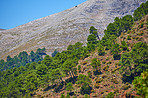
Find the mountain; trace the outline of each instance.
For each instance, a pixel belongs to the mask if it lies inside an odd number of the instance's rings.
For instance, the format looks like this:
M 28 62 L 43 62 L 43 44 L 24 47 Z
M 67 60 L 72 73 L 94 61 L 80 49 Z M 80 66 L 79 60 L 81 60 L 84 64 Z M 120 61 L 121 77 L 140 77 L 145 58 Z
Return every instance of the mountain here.
M 98 33 L 101 38 L 104 34 L 103 31 L 104 31 L 109 23 L 113 22 L 115 17 L 121 17 L 128 14 L 132 15 L 134 11 L 137 7 L 139 7 L 142 2 L 146 2 L 148 0 L 89 0 L 85 2 L 72 8 L 66 10 L 62 12 L 55 14 L 29 22 L 29 23 L 16 27 L 15 28 L 3 31 L 0 31 L 0 58 L 6 58 L 7 55 L 13 56 L 18 54 L 20 52 L 25 51 L 29 52 L 32 50 L 36 50 L 37 48 L 41 48 L 45 47 L 47 50 L 47 54 L 51 54 L 56 48 L 59 51 L 65 50 L 69 44 L 73 44 L 77 42 L 87 43 L 86 42 L 86 40 L 89 34 L 88 29 L 92 26 L 93 26 L 98 29 Z
M 104 32 L 104 36 L 101 40 L 97 40 L 98 36 L 95 28 L 90 26 L 90 33 L 87 39 L 87 45 L 84 47 L 82 43 L 78 42 L 73 45 L 68 46 L 67 50 L 58 53 L 53 57 L 45 54 L 45 48 L 41 49 L 40 48 L 35 52 L 31 51 L 29 56 L 26 51 L 19 53 L 19 55 L 12 58 L 8 56 L 6 61 L 0 59 L 0 89 L 0 98 L 12 98 L 10 97 L 19 98 L 147 98 L 148 94 L 147 90 L 148 86 L 147 79 L 148 81 L 148 17 L 148 0 L 146 3 L 142 3 L 134 12 L 133 17 L 131 15 L 127 15 L 121 18 L 116 17 L 114 22 L 109 24 Z M 42 55 L 46 55 L 42 60 Z
M 0 31 L 4 30 L 6 29 L 1 29 L 0 27 Z

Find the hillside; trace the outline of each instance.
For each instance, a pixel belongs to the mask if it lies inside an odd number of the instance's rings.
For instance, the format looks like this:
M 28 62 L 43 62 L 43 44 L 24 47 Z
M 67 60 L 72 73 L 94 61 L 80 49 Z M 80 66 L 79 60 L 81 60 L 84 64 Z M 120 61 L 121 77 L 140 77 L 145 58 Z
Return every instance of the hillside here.
M 114 59 L 113 55 L 109 54 L 111 53 L 111 50 L 105 50 L 105 55 L 103 56 L 98 55 L 98 50 L 96 49 L 95 51 L 91 52 L 89 57 L 88 57 L 83 60 L 79 60 L 79 62 L 76 67 L 81 66 L 81 69 L 76 71 L 78 72 L 76 76 L 77 76 L 81 75 L 79 74 L 88 75 L 92 81 L 91 85 L 92 89 L 91 91 L 90 98 L 113 98 L 110 94 L 109 97 L 104 97 L 107 96 L 111 91 L 114 96 L 114 98 L 129 98 L 137 96 L 138 98 L 142 98 L 135 92 L 138 92 L 134 89 L 133 85 L 128 82 L 123 82 L 123 77 L 121 73 L 121 67 L 123 67 L 119 65 L 119 61 L 121 60 L 114 60 Z M 132 49 L 132 48 L 136 43 L 141 42 L 147 43 L 148 46 L 148 15 L 144 17 L 144 18 L 137 22 L 135 22 L 132 28 L 132 29 L 127 32 L 123 33 L 117 38 L 115 42 L 116 42 L 122 46 L 122 41 L 125 41 L 127 44 L 130 52 Z M 68 92 L 65 87 L 61 88 L 60 92 L 54 92 L 55 89 L 51 88 L 50 87 L 50 83 L 49 86 L 45 86 L 45 88 L 41 88 L 37 89 L 38 90 L 33 93 L 35 94 L 33 98 L 39 97 L 50 98 L 62 98 L 60 97 L 63 93 L 66 97 Z M 72 96 L 77 96 L 77 98 L 87 98 L 89 97 L 84 97 L 84 95 L 80 95 L 80 89 L 78 89 L 80 85 L 76 84 L 73 84 L 73 90 L 69 91 L 74 93 L 75 94 L 70 97 L 72 98 Z M 94 72 L 95 72 L 93 67 L 92 66 L 92 60 L 95 59 L 95 58 L 100 61 L 101 66 L 99 68 L 100 73 L 99 73 L 95 75 Z M 123 51 L 120 51 L 120 54 L 128 53 L 129 52 L 125 50 L 121 50 Z M 63 78 L 65 82 L 69 81 L 70 77 Z M 132 39 L 128 39 L 128 36 L 132 37 L 130 38 Z M 143 24 L 142 28 L 141 25 L 141 24 Z M 148 56 L 147 54 L 147 58 L 148 60 Z M 146 65 L 147 67 L 148 69 L 148 65 Z
M 109 23 L 113 22 L 115 17 L 123 17 L 123 16 L 128 14 L 132 15 L 134 11 L 137 7 L 139 7 L 142 2 L 146 2 L 148 0 L 89 0 L 85 2 L 70 9 L 65 10 L 65 11 L 36 20 L 9 30 L 1 31 L 0 32 L 0 59 L 5 59 L 8 55 L 13 56 L 17 55 L 21 52 L 23 51 L 27 51 L 28 53 L 32 50 L 35 51 L 39 48 L 44 48 L 44 46 L 47 50 L 47 54 L 51 55 L 52 52 L 56 49 L 61 52 L 63 50 L 65 50 L 68 45 L 73 44 L 77 42 L 81 42 L 85 44 L 86 46 L 86 41 L 87 37 L 89 34 L 88 30 L 90 26 L 93 26 L 98 29 L 98 33 L 100 37 L 101 38 L 102 38 L 104 34 L 103 32 L 106 28 Z
M 148 76 L 148 15 L 148 0 L 146 3 L 142 3 L 134 12 L 133 16 L 127 15 L 121 18 L 117 17 L 115 18 L 113 23 L 110 23 L 104 31 L 104 36 L 100 41 L 98 37 L 97 29 L 92 26 L 88 29 L 89 34 L 87 38 L 87 44 L 85 47 L 82 43 L 78 42 L 73 45 L 69 45 L 65 51 L 59 52 L 53 57 L 45 54 L 45 48 L 41 49 L 40 48 L 35 52 L 32 51 L 29 56 L 25 51 L 21 53 L 13 58 L 8 56 L 6 61 L 2 60 L 0 61 L 0 65 L 5 69 L 2 71 L 0 71 L 0 97 L 3 98 L 7 97 L 10 98 L 12 97 L 17 98 L 80 98 L 115 98 L 147 98 L 148 94 L 148 82 L 147 84 Z M 27 63 L 26 61 L 30 60 L 33 62 Z M 43 60 L 41 56 L 46 55 Z M 17 64 L 14 62 L 18 62 Z M 25 65 L 18 65 L 23 64 Z

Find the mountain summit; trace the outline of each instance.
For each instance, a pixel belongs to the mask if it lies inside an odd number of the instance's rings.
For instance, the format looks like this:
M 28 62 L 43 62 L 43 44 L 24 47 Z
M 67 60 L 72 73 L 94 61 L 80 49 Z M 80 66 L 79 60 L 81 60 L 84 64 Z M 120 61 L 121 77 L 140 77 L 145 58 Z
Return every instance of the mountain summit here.
M 109 23 L 113 22 L 115 17 L 120 17 L 124 16 L 128 14 L 132 15 L 134 11 L 137 7 L 139 7 L 142 2 L 146 2 L 148 0 L 89 0 L 85 2 L 72 8 L 66 10 L 62 12 L 58 13 L 42 18 L 36 20 L 20 26 L 16 27 L 15 28 L 3 31 L 0 31 L 0 59 L 4 58 L 8 55 L 14 56 L 15 55 L 22 51 L 26 51 L 29 52 L 32 50 L 36 50 L 37 48 L 41 48 L 45 47 L 47 49 L 47 53 L 50 54 L 56 49 L 59 51 L 65 50 L 69 44 L 73 44 L 79 41 L 79 42 L 86 43 L 87 36 L 89 35 L 89 30 L 90 26 L 93 26 L 98 29 L 98 33 L 100 37 L 101 38 L 104 34 L 103 32 L 106 28 Z

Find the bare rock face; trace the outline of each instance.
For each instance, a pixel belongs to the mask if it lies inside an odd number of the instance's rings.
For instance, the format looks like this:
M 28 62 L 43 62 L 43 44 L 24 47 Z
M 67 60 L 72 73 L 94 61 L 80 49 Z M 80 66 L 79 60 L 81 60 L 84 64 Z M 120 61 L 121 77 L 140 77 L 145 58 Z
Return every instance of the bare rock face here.
M 16 55 L 20 52 L 25 51 L 29 52 L 32 50 L 36 50 L 37 48 L 41 48 L 45 47 L 47 49 L 47 53 L 50 54 L 56 49 L 59 51 L 65 50 L 69 44 L 73 44 L 79 41 L 85 44 L 86 42 L 87 37 L 89 34 L 89 30 L 90 26 L 93 26 L 98 29 L 98 33 L 100 37 L 103 37 L 104 33 L 103 32 L 106 28 L 109 23 L 113 22 L 115 17 L 122 17 L 128 14 L 132 15 L 134 11 L 137 7 L 139 7 L 142 2 L 146 2 L 148 0 L 89 0 L 75 7 L 66 10 L 62 12 L 45 17 L 28 23 L 8 30 L 0 31 L 0 59 L 4 59 L 7 55 L 11 55 L 12 56 Z

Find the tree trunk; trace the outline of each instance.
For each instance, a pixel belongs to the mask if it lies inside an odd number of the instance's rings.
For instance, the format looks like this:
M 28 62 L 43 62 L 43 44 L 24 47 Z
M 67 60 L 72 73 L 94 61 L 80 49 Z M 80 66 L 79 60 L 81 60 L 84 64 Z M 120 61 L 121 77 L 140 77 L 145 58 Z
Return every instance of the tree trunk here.
M 72 79 L 72 75 L 70 70 L 69 73 Z
M 72 69 L 71 72 L 74 79 L 74 75 L 72 71 Z

